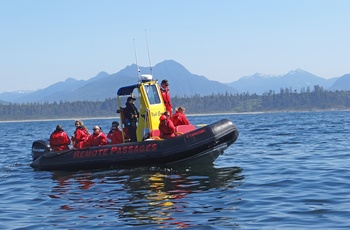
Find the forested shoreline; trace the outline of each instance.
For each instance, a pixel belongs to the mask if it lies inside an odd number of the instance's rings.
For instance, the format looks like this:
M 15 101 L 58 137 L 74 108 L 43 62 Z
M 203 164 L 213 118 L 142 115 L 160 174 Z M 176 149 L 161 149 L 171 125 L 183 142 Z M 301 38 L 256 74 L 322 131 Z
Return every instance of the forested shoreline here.
M 261 95 L 247 93 L 235 94 L 227 93 L 204 96 L 197 95 L 188 97 L 173 97 L 172 102 L 174 107 L 179 106 L 185 106 L 187 114 L 231 113 L 260 112 L 287 111 L 311 111 L 313 110 L 350 109 L 350 91 L 328 91 L 319 86 L 315 86 L 312 90 L 309 88 L 303 89 L 298 92 L 289 88 L 281 88 L 278 93 L 271 90 Z M 66 102 L 61 101 L 52 103 L 25 103 L 23 104 L 11 103 L 7 105 L 0 105 L 0 121 L 25 120 L 58 119 L 80 118 L 103 117 L 115 117 L 117 108 L 117 98 L 109 98 L 104 101 L 88 101 Z

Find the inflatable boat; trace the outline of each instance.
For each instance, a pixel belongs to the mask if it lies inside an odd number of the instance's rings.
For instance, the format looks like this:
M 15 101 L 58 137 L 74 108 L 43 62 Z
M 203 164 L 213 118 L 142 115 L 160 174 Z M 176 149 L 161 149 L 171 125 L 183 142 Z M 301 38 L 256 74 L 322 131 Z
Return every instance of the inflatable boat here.
M 222 120 L 215 123 L 194 130 L 176 137 L 162 140 L 149 140 L 141 142 L 132 142 L 113 145 L 109 145 L 93 147 L 82 149 L 74 149 L 56 152 L 50 152 L 49 141 L 34 141 L 32 149 L 34 162 L 30 165 L 35 169 L 42 170 L 72 170 L 102 168 L 114 166 L 124 167 L 166 165 L 180 165 L 213 163 L 218 156 L 229 146 L 234 143 L 238 136 L 238 131 L 231 121 L 227 120 Z
M 211 124 L 198 127 L 191 125 L 182 125 L 177 127 L 176 136 L 171 138 L 163 139 L 159 138 L 159 117 L 165 110 L 164 104 L 157 81 L 154 81 L 150 75 L 141 75 L 143 76 L 139 83 L 134 85 L 120 88 L 117 93 L 121 128 L 125 131 L 125 119 L 123 116 L 122 98 L 130 96 L 134 96 L 134 90 L 137 89 L 140 114 L 137 127 L 137 142 L 130 142 L 123 132 L 123 143 L 119 144 L 113 144 L 77 149 L 72 149 L 61 151 L 52 151 L 48 140 L 37 140 L 32 143 L 32 154 L 33 162 L 29 165 L 36 170 L 44 170 L 65 171 L 114 167 L 129 167 L 165 165 L 165 166 L 200 164 L 207 163 L 212 164 L 223 152 L 226 149 L 237 140 L 239 133 L 232 121 L 225 119 L 220 120 Z

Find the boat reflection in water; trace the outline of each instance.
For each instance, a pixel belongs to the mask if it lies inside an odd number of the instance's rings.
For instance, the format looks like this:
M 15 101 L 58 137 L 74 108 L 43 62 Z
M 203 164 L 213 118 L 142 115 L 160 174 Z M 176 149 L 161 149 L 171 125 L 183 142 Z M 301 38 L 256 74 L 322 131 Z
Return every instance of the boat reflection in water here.
M 53 180 L 55 185 L 48 197 L 59 199 L 61 203 L 59 209 L 73 210 L 77 211 L 82 210 L 90 209 L 89 217 L 84 216 L 86 222 L 91 216 L 109 218 L 110 220 L 111 210 L 115 211 L 113 217 L 115 222 L 122 222 L 127 225 L 134 226 L 150 224 L 169 226 L 186 227 L 192 226 L 193 217 L 190 217 L 192 213 L 203 209 L 202 204 L 197 204 L 196 207 L 189 207 L 189 201 L 192 205 L 195 199 L 203 200 L 208 209 L 209 205 L 205 200 L 212 198 L 200 194 L 205 191 L 215 190 L 214 195 L 219 190 L 230 190 L 232 194 L 232 188 L 241 185 L 243 181 L 242 169 L 237 167 L 215 168 L 212 166 L 207 166 L 202 169 L 184 168 L 180 169 L 158 168 L 142 168 L 102 171 L 59 172 L 53 172 Z M 113 221 L 109 224 L 113 225 Z

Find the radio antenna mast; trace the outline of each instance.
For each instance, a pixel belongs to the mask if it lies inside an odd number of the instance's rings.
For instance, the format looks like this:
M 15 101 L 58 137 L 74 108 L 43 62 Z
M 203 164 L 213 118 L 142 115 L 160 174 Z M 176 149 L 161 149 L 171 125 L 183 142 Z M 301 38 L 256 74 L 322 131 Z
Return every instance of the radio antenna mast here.
M 138 64 L 137 56 L 135 43 L 135 39 L 133 39 L 134 50 L 135 56 L 136 64 L 138 75 L 138 81 L 141 81 L 140 72 L 140 70 Z
M 145 33 L 147 46 L 148 56 L 150 69 L 150 73 L 152 76 L 152 68 L 150 55 L 148 42 L 147 33 L 146 29 L 145 28 Z

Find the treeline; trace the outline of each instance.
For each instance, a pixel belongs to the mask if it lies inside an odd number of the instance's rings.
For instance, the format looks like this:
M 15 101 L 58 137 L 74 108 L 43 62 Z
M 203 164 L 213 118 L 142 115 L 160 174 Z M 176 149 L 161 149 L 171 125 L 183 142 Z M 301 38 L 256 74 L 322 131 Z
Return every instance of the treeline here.
M 261 95 L 247 93 L 235 94 L 228 93 L 205 96 L 196 95 L 189 97 L 172 97 L 173 106 L 185 106 L 187 114 L 210 113 L 245 112 L 284 111 L 313 110 L 342 109 L 350 109 L 350 91 L 328 91 L 319 86 L 315 86 L 312 90 L 309 88 L 300 90 L 300 93 L 290 88 L 283 88 L 277 93 L 272 90 Z M 11 103 L 7 105 L 0 105 L 0 121 L 13 120 L 53 119 L 76 118 L 99 117 L 111 117 L 116 116 L 116 111 L 118 106 L 116 98 L 109 98 L 102 102 L 82 101 L 73 102 L 37 103 L 29 103 L 21 104 Z

